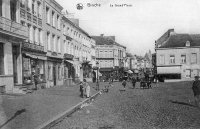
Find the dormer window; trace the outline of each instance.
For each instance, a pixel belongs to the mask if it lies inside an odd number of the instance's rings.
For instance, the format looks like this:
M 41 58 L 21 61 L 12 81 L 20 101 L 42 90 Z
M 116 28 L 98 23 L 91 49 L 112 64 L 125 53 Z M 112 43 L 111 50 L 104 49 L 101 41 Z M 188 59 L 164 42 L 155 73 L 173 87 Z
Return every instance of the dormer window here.
M 189 47 L 190 45 L 190 41 L 186 41 L 186 47 Z

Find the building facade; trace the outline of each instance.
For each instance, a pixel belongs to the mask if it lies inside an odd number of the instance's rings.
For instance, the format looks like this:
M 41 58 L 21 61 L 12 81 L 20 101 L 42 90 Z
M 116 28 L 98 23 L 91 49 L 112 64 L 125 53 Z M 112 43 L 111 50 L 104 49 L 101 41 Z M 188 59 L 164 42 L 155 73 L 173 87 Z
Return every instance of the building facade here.
M 173 30 L 168 36 L 167 40 L 162 41 L 165 43 L 157 44 L 156 45 L 156 60 L 157 74 L 160 78 L 169 79 L 174 79 L 189 80 L 194 79 L 194 76 L 199 76 L 200 74 L 200 54 L 199 56 L 200 51 L 199 46 L 200 48 L 200 35 L 182 34 L 176 34 Z
M 100 71 L 103 75 L 104 76 L 109 76 L 109 74 L 116 70 L 116 71 L 120 68 L 125 67 L 126 51 L 126 47 L 123 46 L 115 42 L 115 37 L 113 36 L 106 36 L 102 35 L 100 36 L 92 36 L 96 42 L 96 59 L 99 63 Z
M 26 41 L 22 43 L 21 49 L 22 57 L 22 81 L 18 81 L 17 86 L 22 87 L 33 87 L 34 83 L 34 77 L 32 76 L 37 75 L 38 77 L 38 86 L 42 87 L 46 86 L 45 62 L 46 60 L 46 52 L 44 48 L 45 44 L 43 27 L 44 27 L 43 21 L 44 17 L 43 12 L 43 1 L 41 0 L 21 0 L 19 8 L 20 8 L 20 23 L 28 28 L 28 37 Z
M 37 75 L 38 88 L 52 87 L 53 86 L 66 84 L 67 85 L 71 85 L 76 78 L 82 80 L 83 78 L 82 61 L 90 61 L 91 65 L 96 65 L 95 60 L 95 41 L 83 30 L 79 26 L 63 16 L 61 12 L 63 7 L 54 0 L 0 0 L 0 18 L 1 22 L 0 39 L 0 91 L 23 93 L 24 89 L 34 88 L 35 78 Z
M 80 28 L 78 24 L 73 22 L 73 20 L 71 20 L 63 16 L 63 41 L 64 47 L 63 45 L 64 50 L 65 66 L 65 78 L 69 80 L 71 78 L 74 80 L 80 79 L 78 80 L 83 80 L 83 78 L 91 78 L 92 69 L 92 66 L 96 65 L 95 62 L 95 48 L 96 44 L 94 40 L 89 36 L 89 34 L 82 29 Z M 88 65 L 91 65 L 91 68 L 85 68 L 85 65 L 82 65 L 86 63 L 87 61 Z M 70 71 L 73 69 L 74 69 L 74 71 Z M 88 71 L 90 72 L 85 72 Z M 70 73 L 73 72 L 75 73 Z
M 0 55 L 0 89 L 4 92 L 13 92 L 13 91 L 15 87 L 13 86 L 17 83 L 22 83 L 22 69 L 23 69 L 21 65 L 22 63 L 22 55 L 21 50 L 22 44 L 27 38 L 28 28 L 20 23 L 20 2 L 16 0 L 0 0 L 0 22 L 1 20 L 0 27 Z

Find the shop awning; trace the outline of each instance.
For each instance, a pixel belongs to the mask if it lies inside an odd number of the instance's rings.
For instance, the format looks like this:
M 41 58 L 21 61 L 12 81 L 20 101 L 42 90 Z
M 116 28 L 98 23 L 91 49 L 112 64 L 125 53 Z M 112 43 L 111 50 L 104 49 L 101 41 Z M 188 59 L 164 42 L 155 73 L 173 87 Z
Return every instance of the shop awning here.
M 181 73 L 181 67 L 179 66 L 176 66 L 172 67 L 157 67 L 157 73 L 160 74 L 176 74 Z
M 126 72 L 130 74 L 134 73 L 130 70 L 126 71 Z
M 47 57 L 43 56 L 36 55 L 25 53 L 25 55 L 29 57 L 34 59 L 47 60 Z
M 72 60 L 64 60 L 72 64 L 74 64 L 74 61 Z

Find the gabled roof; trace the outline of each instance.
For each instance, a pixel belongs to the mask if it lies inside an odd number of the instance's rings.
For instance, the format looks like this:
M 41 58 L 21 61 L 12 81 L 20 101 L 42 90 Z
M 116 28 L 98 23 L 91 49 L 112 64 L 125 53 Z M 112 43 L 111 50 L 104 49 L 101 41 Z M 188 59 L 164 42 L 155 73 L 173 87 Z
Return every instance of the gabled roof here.
M 116 42 L 110 38 L 109 38 L 105 36 L 90 36 L 96 41 L 96 45 L 115 45 L 126 48 L 126 47 Z
M 172 35 L 167 39 L 165 43 L 164 43 L 158 48 L 166 48 L 181 47 L 186 47 L 186 42 L 188 41 L 190 42 L 190 46 L 200 46 L 200 35 L 198 34 L 194 34 L 196 35 L 192 34 L 191 35 L 189 34 L 175 34 L 173 35 Z
M 105 38 L 101 36 L 90 36 L 96 41 L 96 45 L 113 45 L 114 43 L 114 41 L 110 39 Z

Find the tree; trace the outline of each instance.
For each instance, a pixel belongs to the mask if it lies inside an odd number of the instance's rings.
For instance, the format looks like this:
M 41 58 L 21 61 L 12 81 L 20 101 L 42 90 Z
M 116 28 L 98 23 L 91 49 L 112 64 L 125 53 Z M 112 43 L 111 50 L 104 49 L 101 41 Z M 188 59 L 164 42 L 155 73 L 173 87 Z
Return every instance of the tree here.
M 84 79 L 85 78 L 90 77 L 90 73 L 92 72 L 92 67 L 90 63 L 89 65 L 89 61 L 84 61 L 82 64 L 83 74 Z

